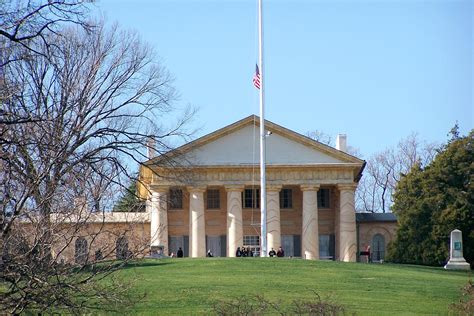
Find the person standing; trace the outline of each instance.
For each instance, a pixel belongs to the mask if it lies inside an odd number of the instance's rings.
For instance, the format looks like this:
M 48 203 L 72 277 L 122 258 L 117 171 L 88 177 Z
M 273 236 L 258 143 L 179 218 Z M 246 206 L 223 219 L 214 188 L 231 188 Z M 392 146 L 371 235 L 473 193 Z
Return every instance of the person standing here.
M 284 251 L 281 246 L 280 246 L 276 255 L 278 256 L 276 257 L 284 257 Z

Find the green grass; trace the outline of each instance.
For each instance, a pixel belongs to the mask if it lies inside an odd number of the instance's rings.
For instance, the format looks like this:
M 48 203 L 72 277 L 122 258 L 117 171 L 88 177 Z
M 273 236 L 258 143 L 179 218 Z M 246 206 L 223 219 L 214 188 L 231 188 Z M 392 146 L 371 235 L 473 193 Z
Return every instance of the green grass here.
M 468 282 L 469 272 L 455 271 L 446 271 L 441 268 L 405 265 L 348 263 L 325 261 L 309 261 L 297 259 L 263 258 L 221 258 L 189 259 L 176 259 L 148 260 L 122 270 L 119 275 L 134 284 L 130 294 L 146 293 L 146 297 L 135 305 L 126 313 L 154 315 L 160 314 L 210 314 L 213 303 L 218 300 L 229 300 L 243 295 L 252 296 L 259 294 L 270 300 L 290 303 L 295 299 L 314 299 L 313 290 L 324 297 L 330 295 L 333 300 L 345 306 L 346 310 L 361 315 L 444 315 L 449 313 L 448 306 L 459 298 L 461 287 Z

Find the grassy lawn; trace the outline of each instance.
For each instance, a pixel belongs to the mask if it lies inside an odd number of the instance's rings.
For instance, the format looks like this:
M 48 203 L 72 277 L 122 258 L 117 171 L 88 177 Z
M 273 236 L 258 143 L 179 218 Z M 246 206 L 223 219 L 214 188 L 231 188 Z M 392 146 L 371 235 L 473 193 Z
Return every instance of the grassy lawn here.
M 327 261 L 307 261 L 299 259 L 261 258 L 217 258 L 195 259 L 175 259 L 148 260 L 134 266 L 129 266 L 120 272 L 120 276 L 133 282 L 132 294 L 146 293 L 146 297 L 135 305 L 128 313 L 153 315 L 160 314 L 210 314 L 213 303 L 218 300 L 229 300 L 243 295 L 250 296 L 262 294 L 268 299 L 290 303 L 295 299 L 305 298 L 310 299 L 314 297 L 313 290 L 323 296 L 330 295 L 333 300 L 345 306 L 348 312 L 355 312 L 359 315 L 444 315 L 448 313 L 448 306 L 457 300 L 460 294 L 460 288 L 468 282 L 469 273 L 459 271 L 449 271 L 439 268 L 406 265 L 347 263 Z

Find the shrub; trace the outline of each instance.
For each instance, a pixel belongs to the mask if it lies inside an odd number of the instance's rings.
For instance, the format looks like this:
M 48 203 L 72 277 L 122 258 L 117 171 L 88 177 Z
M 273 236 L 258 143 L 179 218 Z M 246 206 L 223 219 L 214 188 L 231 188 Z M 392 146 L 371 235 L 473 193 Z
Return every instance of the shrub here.
M 470 279 L 466 285 L 462 288 L 462 293 L 458 303 L 454 304 L 451 305 L 450 308 L 455 314 L 460 315 L 474 315 L 474 286 L 471 279 Z
M 236 299 L 229 301 L 217 301 L 213 307 L 213 311 L 218 315 L 224 316 L 227 315 L 252 315 L 252 316 L 269 314 L 290 315 L 312 315 L 329 316 L 346 315 L 346 310 L 342 305 L 338 304 L 328 297 L 326 299 L 322 299 L 318 293 L 314 292 L 315 296 L 314 299 L 306 300 L 295 300 L 288 304 L 283 304 L 281 301 L 275 302 L 269 300 L 260 295 L 250 296 L 251 297 L 242 296 Z

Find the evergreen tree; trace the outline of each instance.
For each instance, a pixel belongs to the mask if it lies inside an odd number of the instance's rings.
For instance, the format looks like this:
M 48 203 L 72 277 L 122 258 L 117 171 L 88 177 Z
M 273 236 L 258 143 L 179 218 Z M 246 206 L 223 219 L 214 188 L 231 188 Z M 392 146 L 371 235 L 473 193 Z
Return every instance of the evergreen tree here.
M 463 234 L 464 250 L 464 258 L 473 265 L 474 258 L 474 129 L 465 137 L 460 137 L 455 126 L 451 132 L 452 137 L 432 162 L 424 170 L 417 164 L 399 182 L 394 195 L 393 212 L 397 214 L 399 225 L 395 241 L 389 246 L 388 259 L 396 262 L 435 265 L 443 264 L 449 257 L 449 244 L 450 232 L 455 229 L 461 230 Z
M 138 196 L 136 182 L 132 179 L 129 185 L 120 198 L 114 208 L 114 212 L 145 212 L 145 201 L 139 198 Z

